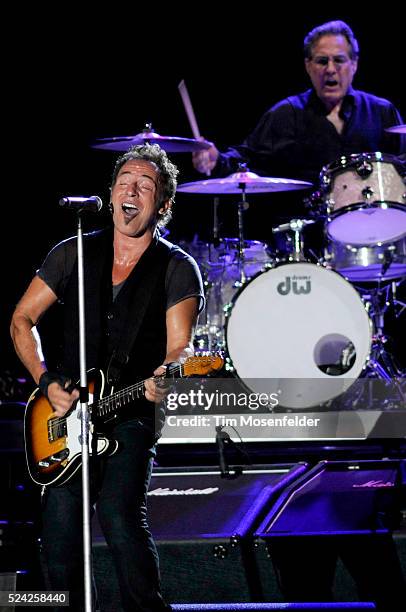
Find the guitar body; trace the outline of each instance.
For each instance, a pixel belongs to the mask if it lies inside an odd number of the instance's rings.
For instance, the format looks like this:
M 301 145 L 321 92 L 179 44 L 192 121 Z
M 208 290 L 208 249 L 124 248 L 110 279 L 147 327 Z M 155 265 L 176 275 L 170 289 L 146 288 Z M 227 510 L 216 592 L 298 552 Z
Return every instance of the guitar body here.
M 26 407 L 24 421 L 24 432 L 26 456 L 29 473 L 33 481 L 40 485 L 61 485 L 68 481 L 81 466 L 81 446 L 80 442 L 81 428 L 81 413 L 79 403 L 75 404 L 73 408 L 65 417 L 61 418 L 56 416 L 50 403 L 37 388 L 30 397 Z M 117 449 L 117 443 L 99 435 L 93 440 L 94 428 L 91 424 L 89 436 L 89 454 L 96 452 L 98 456 L 107 452 L 113 454 Z M 88 374 L 89 406 L 94 402 L 94 398 L 102 397 L 105 385 L 105 379 L 103 373 L 98 370 L 90 370 Z
M 65 484 L 81 466 L 81 414 L 79 402 L 75 403 L 70 412 L 60 418 L 56 415 L 50 403 L 37 388 L 29 398 L 26 408 L 24 422 L 24 432 L 26 457 L 29 474 L 34 482 L 43 486 Z M 103 397 L 106 381 L 102 371 L 93 369 L 88 372 L 89 408 L 91 412 L 91 421 L 89 430 L 89 454 L 100 455 L 107 453 L 114 454 L 118 447 L 118 443 L 95 432 L 94 423 L 108 425 L 118 417 L 123 407 L 129 404 L 133 404 L 145 394 L 144 380 L 114 392 L 111 388 L 111 393 L 105 398 Z M 190 357 L 182 364 L 169 364 L 166 376 L 172 378 L 205 375 L 223 368 L 224 360 L 220 355 L 203 355 Z

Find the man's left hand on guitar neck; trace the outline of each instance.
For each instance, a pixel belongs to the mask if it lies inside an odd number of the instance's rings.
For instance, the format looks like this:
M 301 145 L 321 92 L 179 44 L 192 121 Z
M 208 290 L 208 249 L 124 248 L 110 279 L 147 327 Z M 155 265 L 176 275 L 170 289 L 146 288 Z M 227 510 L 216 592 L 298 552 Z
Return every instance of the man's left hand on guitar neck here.
M 153 373 L 153 377 L 145 381 L 145 397 L 150 401 L 156 403 L 163 401 L 169 391 L 170 386 L 165 379 L 165 376 L 168 366 L 177 363 L 182 364 L 190 357 L 194 354 L 193 348 L 189 344 L 188 346 L 175 349 L 168 353 L 163 364 L 157 368 Z

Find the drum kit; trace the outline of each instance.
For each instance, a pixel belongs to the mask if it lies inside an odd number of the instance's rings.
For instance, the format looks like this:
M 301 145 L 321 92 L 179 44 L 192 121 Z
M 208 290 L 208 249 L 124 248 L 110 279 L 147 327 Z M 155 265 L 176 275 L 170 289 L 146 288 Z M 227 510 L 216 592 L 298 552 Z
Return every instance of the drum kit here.
M 278 392 L 287 409 L 305 409 L 326 404 L 345 393 L 359 377 L 379 378 L 391 384 L 397 400 L 406 402 L 406 389 L 402 385 L 403 372 L 385 346 L 384 319 L 387 309 L 394 309 L 398 315 L 406 305 L 396 298 L 397 287 L 406 277 L 406 189 L 402 171 L 393 157 L 376 152 L 345 156 L 322 169 L 319 188 L 309 199 L 309 218 L 295 219 L 271 229 L 273 233 L 291 233 L 291 248 L 284 253 L 275 254 L 266 243 L 244 238 L 243 215 L 247 193 L 276 192 L 309 188 L 311 184 L 297 180 L 258 176 L 244 169 L 223 179 L 211 179 L 180 185 L 177 191 L 190 194 L 241 195 L 237 204 L 239 236 L 235 238 L 215 238 L 207 244 L 196 238 L 183 246 L 197 260 L 205 279 L 207 306 L 196 332 L 196 344 L 201 350 L 226 352 L 228 366 L 252 393 Z M 304 247 L 305 227 L 321 221 L 323 226 L 323 253 L 316 261 L 309 260 Z
M 285 408 L 293 410 L 325 406 L 341 396 L 359 378 L 377 378 L 391 385 L 395 395 L 394 403 L 406 403 L 405 373 L 386 347 L 385 320 L 388 310 L 399 318 L 406 306 L 397 296 L 398 289 L 406 279 L 406 183 L 404 170 L 394 157 L 377 152 L 345 155 L 322 169 L 318 188 L 307 200 L 308 218 L 293 219 L 272 229 L 273 234 L 288 233 L 292 246 L 283 253 L 277 253 L 265 242 L 245 239 L 243 217 L 247 204 L 246 194 L 269 193 L 309 189 L 313 185 L 301 180 L 258 176 L 242 166 L 238 172 L 224 178 L 202 180 L 178 185 L 178 191 L 187 194 L 212 194 L 216 203 L 221 195 L 237 195 L 238 237 L 218 237 L 216 205 L 212 241 L 204 242 L 197 237 L 181 244 L 196 260 L 202 272 L 206 289 L 206 308 L 196 330 L 195 345 L 202 351 L 225 351 L 229 370 L 252 392 L 277 391 Z M 101 139 L 93 146 L 110 150 L 123 150 L 134 144 L 157 141 L 165 150 L 174 152 L 202 150 L 211 146 L 207 141 L 158 136 L 148 124 L 145 131 L 132 137 Z M 323 228 L 322 251 L 313 261 L 304 247 L 305 227 L 318 222 Z M 398 133 L 406 133 L 404 124 L 387 130 Z

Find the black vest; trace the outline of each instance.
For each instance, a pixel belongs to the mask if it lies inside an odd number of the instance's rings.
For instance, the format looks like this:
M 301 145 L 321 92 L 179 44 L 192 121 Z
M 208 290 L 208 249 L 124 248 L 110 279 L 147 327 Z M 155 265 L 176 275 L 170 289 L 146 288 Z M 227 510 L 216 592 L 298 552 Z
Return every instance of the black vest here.
M 105 370 L 122 334 L 126 334 L 132 322 L 140 316 L 140 289 L 153 268 L 158 275 L 157 281 L 153 287 L 135 342 L 130 352 L 128 362 L 122 370 L 120 381 L 120 388 L 151 376 L 153 371 L 162 363 L 166 354 L 166 303 L 165 280 L 168 263 L 174 246 L 155 237 L 125 282 L 114 303 L 112 299 L 112 280 L 113 237 L 111 230 L 92 233 L 84 236 L 86 344 L 87 351 L 86 360 L 87 370 L 94 367 Z M 75 381 L 79 376 L 78 298 L 77 260 L 66 288 L 64 299 L 63 344 L 61 366 L 62 371 L 67 372 Z

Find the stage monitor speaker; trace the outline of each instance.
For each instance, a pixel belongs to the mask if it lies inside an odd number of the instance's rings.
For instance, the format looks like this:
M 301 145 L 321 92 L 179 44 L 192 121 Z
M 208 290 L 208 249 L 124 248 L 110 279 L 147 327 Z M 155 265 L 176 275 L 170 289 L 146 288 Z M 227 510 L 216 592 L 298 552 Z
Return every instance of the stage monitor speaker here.
M 283 491 L 257 530 L 256 536 L 267 538 L 281 536 L 339 535 L 387 533 L 396 527 L 400 516 L 401 462 L 397 460 L 376 460 L 344 461 L 322 461 Z
M 391 532 L 399 524 L 402 481 L 400 460 L 377 460 L 343 461 L 323 461 L 307 472 L 284 490 L 275 502 L 254 535 L 257 539 L 257 557 L 261 583 L 266 587 L 270 560 L 274 563 L 285 598 L 292 601 L 311 600 L 316 592 L 325 601 L 333 589 L 335 600 L 396 600 L 396 593 L 400 597 L 406 597 L 404 580 L 397 550 Z
M 219 470 L 212 467 L 164 469 L 154 471 L 148 496 L 148 521 L 157 545 L 159 555 L 164 595 L 166 600 L 180 603 L 195 602 L 244 601 L 261 600 L 262 590 L 256 565 L 255 551 L 250 536 L 268 509 L 283 489 L 303 474 L 307 468 L 305 463 L 263 466 L 244 469 L 242 473 L 231 479 L 222 478 Z M 96 580 L 103 610 L 111 610 L 108 602 L 117 601 L 118 590 L 111 558 L 97 522 L 93 527 L 94 563 Z

